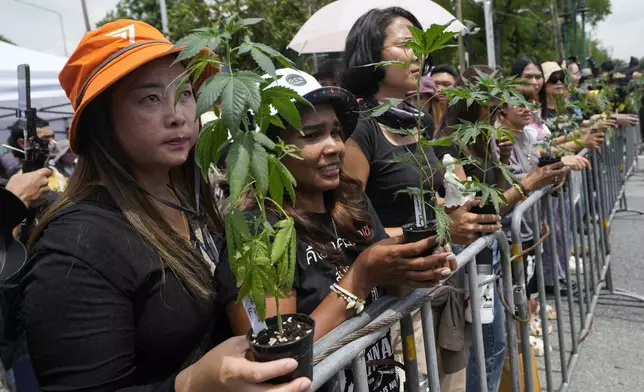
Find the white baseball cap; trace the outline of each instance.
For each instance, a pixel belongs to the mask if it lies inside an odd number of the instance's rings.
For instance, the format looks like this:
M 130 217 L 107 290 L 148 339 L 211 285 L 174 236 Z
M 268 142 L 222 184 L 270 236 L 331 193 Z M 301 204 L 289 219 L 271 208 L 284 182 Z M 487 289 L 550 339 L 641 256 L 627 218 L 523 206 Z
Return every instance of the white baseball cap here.
M 345 139 L 353 132 L 357 124 L 359 116 L 359 105 L 357 100 L 353 94 L 346 90 L 340 87 L 328 86 L 323 87 L 319 83 L 312 75 L 301 71 L 289 68 L 283 68 L 276 71 L 278 78 L 266 88 L 282 86 L 293 90 L 308 101 L 313 105 L 327 103 L 332 105 L 342 126 Z M 265 78 L 271 77 L 268 74 L 263 76 Z
M 560 65 L 558 63 L 554 62 L 546 62 L 541 65 L 544 75 L 544 82 L 547 83 L 552 75 L 552 74 L 564 71 Z

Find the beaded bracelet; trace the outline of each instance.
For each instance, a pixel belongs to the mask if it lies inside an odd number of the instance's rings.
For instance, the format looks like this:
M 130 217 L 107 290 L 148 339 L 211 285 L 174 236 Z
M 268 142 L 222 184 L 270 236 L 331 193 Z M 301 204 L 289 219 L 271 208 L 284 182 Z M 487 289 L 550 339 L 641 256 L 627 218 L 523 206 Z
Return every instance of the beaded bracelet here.
M 343 298 L 347 303 L 346 310 L 350 309 L 355 308 L 356 314 L 360 314 L 364 309 L 365 305 L 365 301 L 359 298 L 354 294 L 343 288 L 337 284 L 333 283 L 329 288 L 339 297 Z

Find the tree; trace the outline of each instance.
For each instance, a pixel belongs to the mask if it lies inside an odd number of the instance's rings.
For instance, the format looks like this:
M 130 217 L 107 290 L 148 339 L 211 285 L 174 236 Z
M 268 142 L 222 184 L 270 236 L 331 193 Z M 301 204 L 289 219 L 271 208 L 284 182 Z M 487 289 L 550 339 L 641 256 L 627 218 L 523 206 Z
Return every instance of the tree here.
M 556 48 L 550 8 L 553 4 L 560 8 L 560 1 L 544 0 L 493 0 L 493 11 L 496 61 L 499 66 L 507 70 L 517 58 L 523 55 L 533 56 L 542 61 L 559 60 L 559 55 Z M 483 9 L 481 5 L 471 1 L 462 1 L 463 19 L 473 22 L 482 29 L 475 35 L 468 36 L 466 40 L 466 48 L 469 52 L 470 64 L 487 64 L 487 56 Z M 605 19 L 611 13 L 610 0 L 588 0 L 588 21 L 593 25 Z M 434 63 L 443 63 L 458 64 L 457 49 L 446 49 L 434 56 Z M 589 50 L 597 58 L 607 58 L 607 54 L 598 42 L 590 41 Z M 455 15 L 455 9 L 451 0 L 435 0 L 438 4 Z M 578 34 L 578 43 L 581 38 L 581 27 L 578 22 L 577 30 Z M 572 24 L 570 23 L 568 36 L 572 38 Z M 557 14 L 562 16 L 562 10 L 558 9 Z
M 611 4 L 610 0 L 587 0 L 588 14 L 588 20 L 591 25 L 595 26 L 602 21 L 611 14 Z
M 167 0 L 169 32 L 168 37 L 171 41 L 175 42 L 195 28 L 210 26 L 235 14 L 242 18 L 262 17 L 267 21 L 253 26 L 250 31 L 251 38 L 268 45 L 285 54 L 299 66 L 303 69 L 312 69 L 309 57 L 301 57 L 295 52 L 285 48 L 299 29 L 316 10 L 334 0 L 220 0 L 214 2 L 202 0 Z M 115 10 L 109 12 L 96 26 L 100 26 L 111 21 L 122 18 L 128 18 L 142 20 L 161 30 L 161 18 L 158 0 L 120 0 Z M 253 65 L 252 59 L 240 58 L 233 61 L 234 66 L 248 67 Z M 236 42 L 241 43 L 242 37 L 235 37 Z
M 252 26 L 248 34 L 254 41 L 264 43 L 283 53 L 304 70 L 312 70 L 312 56 L 301 56 L 286 47 L 299 29 L 314 12 L 334 0 L 166 0 L 168 9 L 169 29 L 168 39 L 176 41 L 193 29 L 213 25 L 221 19 L 237 14 L 242 18 L 262 17 L 267 21 Z M 507 70 L 517 58 L 523 55 L 532 55 L 543 61 L 560 59 L 555 45 L 550 7 L 554 4 L 560 8 L 560 1 L 544 0 L 493 0 L 495 44 L 497 64 Z M 120 18 L 141 19 L 161 30 L 161 19 L 158 0 L 120 0 L 115 9 L 107 14 L 98 25 Z M 468 36 L 466 42 L 471 64 L 487 63 L 483 10 L 481 4 L 463 0 L 462 5 L 464 19 L 473 22 L 482 29 L 475 35 Z M 611 0 L 588 0 L 588 22 L 593 25 L 606 18 L 611 12 Z M 454 65 L 458 64 L 458 49 L 447 48 L 432 54 L 434 64 L 447 63 Z M 598 61 L 609 57 L 599 43 L 591 40 L 588 50 Z M 235 66 L 246 68 L 254 66 L 252 60 L 245 57 L 232 59 Z M 453 0 L 434 0 L 447 10 L 455 14 Z M 578 22 L 577 30 L 579 43 L 581 28 Z M 572 22 L 567 36 L 572 37 Z M 236 43 L 241 43 L 242 37 L 235 37 Z M 563 13 L 559 8 L 558 15 Z
M 213 20 L 211 9 L 209 5 L 203 0 L 166 0 L 169 24 L 168 29 L 169 29 L 168 38 L 174 42 L 186 35 L 192 30 L 196 28 L 207 26 L 212 24 Z M 115 10 L 108 12 L 104 18 L 96 23 L 98 27 L 115 20 L 125 18 L 141 20 L 155 27 L 162 31 L 160 7 L 158 0 L 119 0 Z
M 12 45 L 16 45 L 15 43 L 4 36 L 2 35 L 0 35 L 0 42 L 4 42 Z
M 315 11 L 332 2 L 334 0 L 236 0 L 234 1 L 219 1 L 213 8 L 215 17 L 228 17 L 234 13 L 238 13 L 241 18 L 262 17 L 266 22 L 253 25 L 251 31 L 251 36 L 255 41 L 264 43 L 279 51 L 295 62 L 300 69 L 312 71 L 311 56 L 300 56 L 292 50 L 287 50 L 287 46 L 300 28 Z

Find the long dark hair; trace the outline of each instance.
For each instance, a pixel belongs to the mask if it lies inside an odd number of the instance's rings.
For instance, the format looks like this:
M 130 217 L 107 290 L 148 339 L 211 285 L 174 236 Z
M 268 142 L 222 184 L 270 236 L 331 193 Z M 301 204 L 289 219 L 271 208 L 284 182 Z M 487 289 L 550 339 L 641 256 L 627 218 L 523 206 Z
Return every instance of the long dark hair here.
M 367 212 L 365 197 L 360 182 L 348 176 L 340 170 L 340 185 L 333 190 L 324 193 L 324 200 L 326 208 L 330 213 L 339 235 L 348 240 L 358 243 L 367 243 L 373 240 L 373 228 L 372 221 Z M 285 212 L 294 219 L 297 234 L 302 240 L 325 256 L 327 261 L 334 263 L 342 261 L 342 251 L 331 244 L 335 239 L 329 238 L 329 234 L 320 227 L 319 223 L 313 221 L 309 214 L 287 202 L 284 208 Z M 368 231 L 360 231 L 365 227 L 369 227 Z
M 544 83 L 541 89 L 537 93 L 539 102 L 541 106 L 541 114 L 542 118 L 547 118 L 547 105 L 546 99 L 545 86 L 547 82 L 545 78 L 541 64 L 536 58 L 529 56 L 522 56 L 512 65 L 510 76 L 522 77 L 521 76 L 523 72 L 528 65 L 534 65 L 538 68 L 542 75 L 544 79 Z
M 162 272 L 167 268 L 177 277 L 179 281 L 193 293 L 203 297 L 211 297 L 214 293 L 214 285 L 209 266 L 194 246 L 173 229 L 152 201 L 150 197 L 128 179 L 112 162 L 107 155 L 111 156 L 125 171 L 131 175 L 131 165 L 113 130 L 109 107 L 109 96 L 111 89 L 108 89 L 90 103 L 82 112 L 78 129 L 78 143 L 80 147 L 77 164 L 64 193 L 46 212 L 30 238 L 30 246 L 43 234 L 47 226 L 62 210 L 84 201 L 92 194 L 92 185 L 102 184 L 122 211 L 133 230 L 156 251 L 163 267 Z M 200 179 L 200 210 L 204 212 L 207 228 L 213 232 L 223 233 L 222 220 L 214 203 L 210 188 L 200 176 L 195 176 L 195 153 L 193 148 L 184 164 L 170 170 L 170 185 L 176 194 L 181 204 L 195 210 L 195 177 Z
M 356 97 L 365 98 L 374 96 L 378 92 L 380 82 L 384 79 L 385 71 L 383 67 L 365 67 L 365 65 L 377 63 L 382 61 L 382 52 L 387 28 L 395 18 L 400 17 L 407 19 L 416 27 L 422 29 L 422 26 L 416 17 L 408 11 L 399 7 L 390 7 L 385 9 L 373 9 L 361 16 L 354 24 L 347 37 L 344 54 L 344 71 L 342 79 L 342 87 L 353 93 Z
M 338 234 L 351 241 L 358 243 L 367 243 L 373 240 L 373 223 L 370 216 L 367 212 L 366 196 L 362 190 L 362 183 L 350 177 L 340 167 L 340 182 L 337 188 L 325 192 L 323 196 L 326 210 L 330 212 L 332 219 L 336 226 Z M 322 229 L 318 223 L 313 221 L 307 212 L 297 208 L 286 196 L 283 208 L 287 214 L 293 218 L 298 237 L 322 254 L 326 255 L 326 260 L 330 262 L 342 262 L 342 251 L 332 245 L 333 239 L 330 239 L 328 233 Z M 285 130 L 272 125 L 267 131 L 267 135 L 275 141 L 281 132 L 299 132 L 289 125 L 289 129 Z M 279 212 L 271 207 L 267 207 L 275 216 L 279 216 Z M 341 134 L 344 141 L 344 129 Z M 251 200 L 251 204 L 247 204 L 248 208 L 253 204 Z M 370 230 L 362 231 L 366 227 Z
M 461 123 L 462 120 L 474 123 L 481 120 L 481 111 L 486 108 L 475 101 L 468 106 L 466 100 L 460 100 L 449 106 L 442 119 L 440 127 L 436 134 L 436 138 L 451 136 L 453 132 L 453 127 Z M 481 162 L 491 155 L 488 143 L 480 133 L 472 144 L 465 146 L 458 146 L 464 155 L 469 156 Z M 493 73 L 493 69 L 485 65 L 475 65 L 464 70 L 458 79 L 456 85 L 459 86 L 463 85 L 467 82 L 474 83 L 479 73 L 489 75 Z M 490 109 L 494 109 L 497 105 L 493 102 Z

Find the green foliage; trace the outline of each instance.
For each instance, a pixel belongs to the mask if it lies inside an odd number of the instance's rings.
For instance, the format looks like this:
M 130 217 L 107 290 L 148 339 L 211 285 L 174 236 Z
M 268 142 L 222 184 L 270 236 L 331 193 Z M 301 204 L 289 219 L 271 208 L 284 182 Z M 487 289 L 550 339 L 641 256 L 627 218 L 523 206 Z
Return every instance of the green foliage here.
M 553 5 L 552 0 L 500 0 L 493 2 L 493 21 L 497 64 L 505 70 L 509 70 L 513 63 L 521 56 L 525 55 L 534 56 L 543 61 L 552 60 L 558 60 L 560 56 L 557 50 L 554 40 L 552 21 L 552 14 L 544 11 Z M 472 1 L 462 1 L 463 19 L 473 22 L 481 30 L 477 33 L 467 37 L 470 64 L 487 64 L 487 59 L 484 16 L 482 4 Z M 588 10 L 587 19 L 592 25 L 596 25 L 607 17 L 611 13 L 610 0 L 587 0 Z M 442 51 L 432 55 L 434 64 L 440 64 L 444 63 L 458 65 L 458 50 L 454 48 L 448 48 Z M 607 52 L 597 40 L 590 40 L 587 35 L 585 39 L 590 41 L 588 48 L 588 54 L 593 56 L 599 63 L 610 58 Z M 581 19 L 578 13 L 577 30 L 577 51 L 573 46 L 573 30 L 571 21 L 568 28 L 568 35 L 570 42 L 571 52 L 581 59 Z M 434 0 L 442 7 L 456 15 L 455 0 Z M 564 14 L 560 2 L 554 1 L 559 17 Z
M 443 89 L 443 93 L 449 98 L 451 106 L 460 101 L 465 101 L 468 107 L 476 103 L 482 107 L 489 107 L 488 117 L 473 123 L 465 120 L 458 120 L 461 122 L 453 126 L 451 135 L 436 142 L 443 143 L 452 142 L 464 148 L 475 143 L 481 143 L 485 145 L 486 157 L 480 157 L 483 162 L 469 158 L 457 160 L 460 165 L 473 165 L 485 173 L 489 170 L 499 170 L 505 179 L 510 183 L 517 181 L 507 167 L 499 162 L 495 161 L 488 155 L 495 140 L 507 139 L 513 141 L 513 134 L 509 130 L 498 127 L 492 121 L 493 112 L 504 105 L 534 109 L 534 105 L 526 101 L 517 88 L 525 84 L 512 77 L 500 77 L 496 72 L 489 75 L 483 74 L 477 71 L 478 75 L 471 82 L 466 80 L 464 85 Z M 481 206 L 489 203 L 493 205 L 497 211 L 500 211 L 500 205 L 507 202 L 504 196 L 504 190 L 482 182 L 476 178 L 462 182 L 469 193 L 476 193 L 480 199 Z
M 499 212 L 502 203 L 507 203 L 507 200 L 504 195 L 504 190 L 480 181 L 478 178 L 474 178 L 463 181 L 462 182 L 465 186 L 468 193 L 476 193 L 480 194 L 480 205 L 481 207 L 487 204 L 492 204 L 497 212 Z
M 408 188 L 399 192 L 407 194 L 416 200 L 421 207 L 419 213 L 423 222 L 428 223 L 427 207 L 433 208 L 434 224 L 440 241 L 449 242 L 449 227 L 450 219 L 442 206 L 438 206 L 434 199 L 435 189 L 425 189 L 428 182 L 440 168 L 433 167 L 423 147 L 433 145 L 434 142 L 427 140 L 423 135 L 423 128 L 419 117 L 415 129 L 394 129 L 387 127 L 390 132 L 406 136 L 416 137 L 416 154 L 407 149 L 407 154 L 393 157 L 393 161 L 413 165 L 418 175 L 418 187 Z M 412 26 L 408 27 L 412 36 L 410 40 L 401 44 L 411 49 L 418 60 L 422 62 L 432 53 L 449 46 L 456 34 L 446 30 L 448 25 L 433 25 L 425 31 Z M 370 110 L 369 118 L 381 116 L 391 108 L 399 105 L 403 100 L 390 98 L 385 102 Z M 365 65 L 371 67 L 408 66 L 410 62 L 398 61 L 385 61 L 377 63 Z M 420 96 L 420 77 L 417 83 L 416 96 Z M 435 145 L 447 143 L 445 140 L 441 140 Z
M 17 45 L 14 42 L 2 35 L 0 35 L 0 42 L 4 42 L 12 45 Z
M 207 169 L 218 161 L 222 148 L 229 143 L 230 149 L 226 157 L 227 177 L 230 188 L 231 213 L 226 217 L 226 234 L 228 259 L 240 289 L 238 300 L 248 296 L 254 301 L 260 318 L 264 320 L 266 311 L 266 293 L 275 297 L 276 301 L 292 289 L 296 259 L 296 235 L 294 221 L 283 211 L 284 195 L 288 193 L 291 203 L 295 201 L 295 179 L 280 160 L 286 156 L 297 157 L 295 147 L 271 140 L 265 133 L 270 124 L 284 126 L 280 116 L 294 126 L 301 129 L 301 120 L 295 102 L 305 102 L 295 91 L 282 87 L 268 87 L 274 78 L 265 79 L 255 72 L 237 69 L 231 62 L 232 55 L 250 58 L 262 70 L 276 78 L 274 61 L 289 63 L 286 58 L 268 46 L 244 39 L 240 45 L 236 45 L 238 35 L 248 36 L 249 29 L 263 21 L 258 18 L 246 19 L 230 16 L 217 27 L 196 29 L 177 43 L 182 49 L 177 61 L 191 59 L 181 82 L 202 72 L 207 65 L 224 64 L 230 70 L 212 75 L 200 86 L 197 101 L 198 116 L 213 107 L 219 118 L 205 127 L 197 143 L 196 158 L 203 175 L 207 179 Z M 260 214 L 251 218 L 242 211 L 239 203 L 253 197 Z M 258 129 L 252 129 L 247 114 L 250 110 L 256 114 Z M 202 52 L 204 46 L 219 54 Z M 216 107 L 215 103 L 221 104 L 221 114 Z
M 491 107 L 492 110 L 501 105 L 505 104 L 522 107 L 528 107 L 533 108 L 534 106 L 525 100 L 524 96 L 519 92 L 518 88 L 526 84 L 517 80 L 513 77 L 499 77 L 497 72 L 487 75 L 483 74 L 477 70 L 478 75 L 474 77 L 474 81 L 465 80 L 464 85 L 446 88 L 441 91 L 450 101 L 450 105 L 454 105 L 461 100 L 465 100 L 469 108 L 475 102 L 484 107 Z
M 440 243 L 449 243 L 451 240 L 451 234 L 449 226 L 451 225 L 452 221 L 445 209 L 444 205 L 436 205 L 431 207 L 433 208 L 435 213 L 435 227 L 437 232 L 437 236 Z
M 169 30 L 168 37 L 171 41 L 175 42 L 197 26 L 202 26 L 209 25 L 214 20 L 210 5 L 205 0 L 166 0 L 169 25 Z M 140 20 L 145 22 L 155 27 L 161 31 L 161 17 L 159 4 L 158 0 L 119 0 L 115 10 L 108 12 L 105 17 L 96 23 L 97 27 L 118 19 L 126 18 Z

